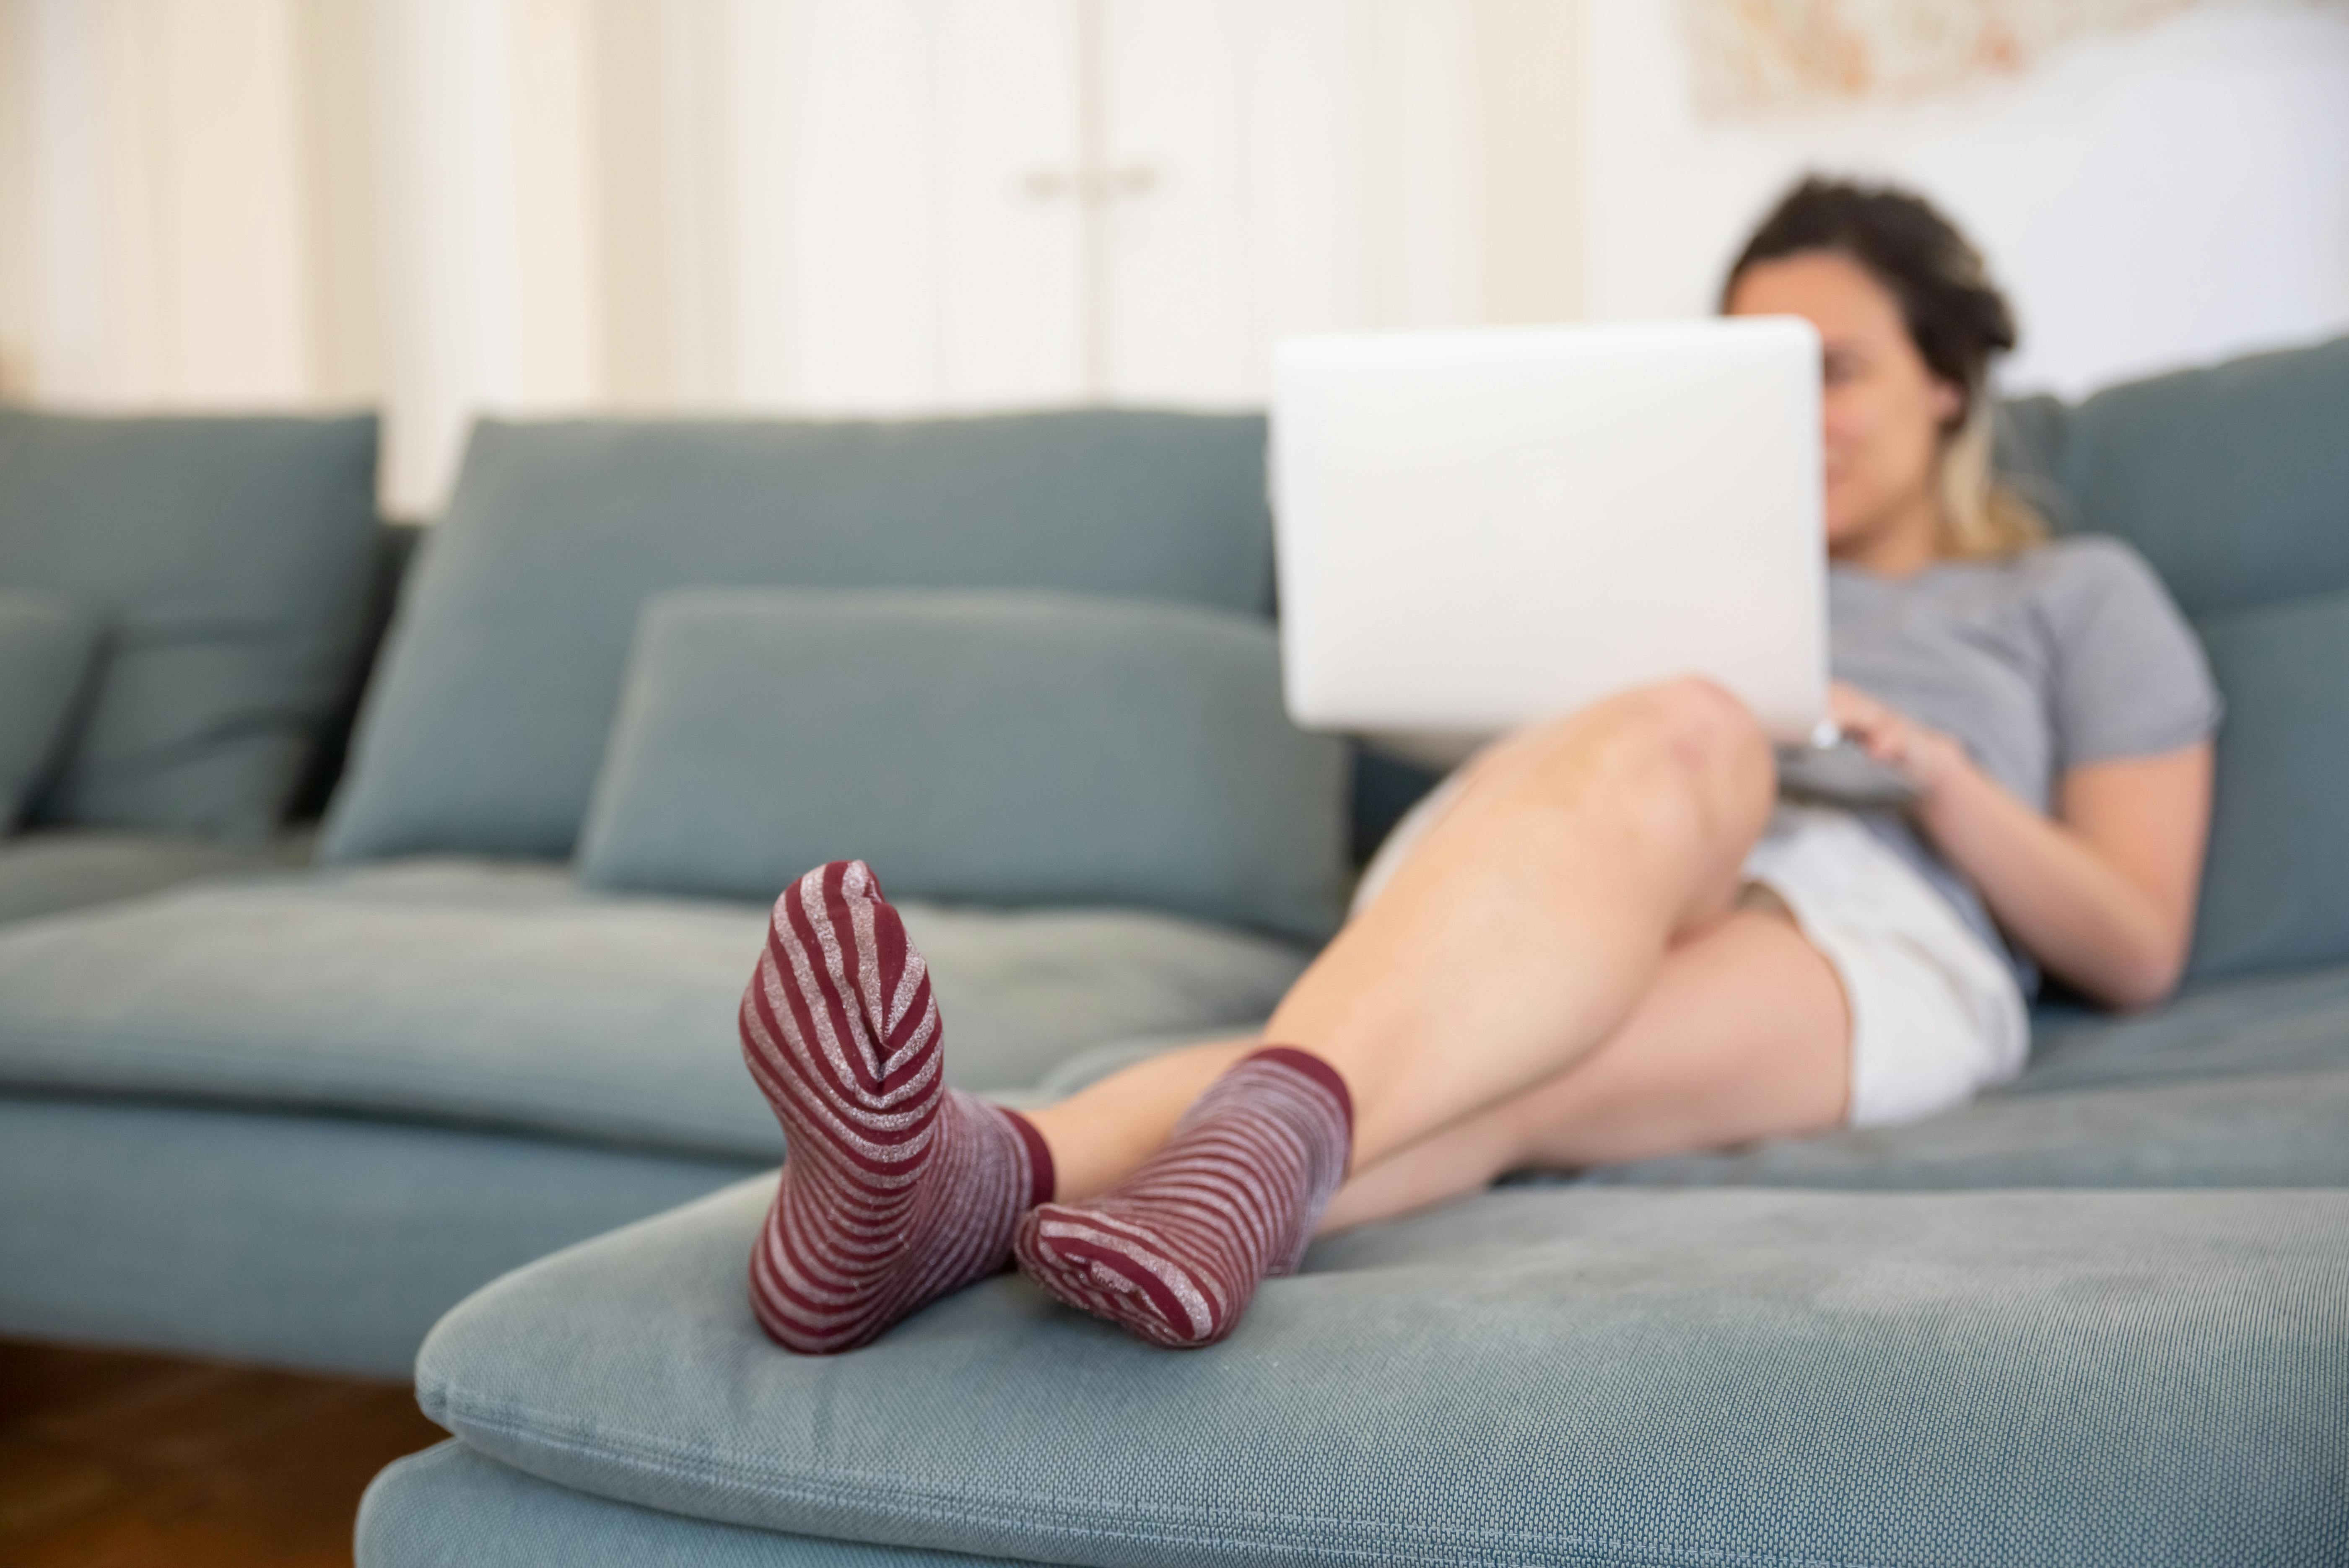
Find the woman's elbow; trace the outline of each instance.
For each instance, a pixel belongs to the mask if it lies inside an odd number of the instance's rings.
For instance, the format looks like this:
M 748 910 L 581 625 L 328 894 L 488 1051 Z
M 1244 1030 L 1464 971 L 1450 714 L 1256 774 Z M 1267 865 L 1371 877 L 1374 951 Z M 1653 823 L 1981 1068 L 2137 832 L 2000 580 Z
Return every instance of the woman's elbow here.
M 2142 1011 L 2158 1006 L 2173 995 L 2182 979 L 2188 954 L 2188 942 L 2180 940 L 2148 945 L 2138 952 L 2122 955 L 2099 980 L 2097 998 L 2115 1010 L 2127 1012 Z

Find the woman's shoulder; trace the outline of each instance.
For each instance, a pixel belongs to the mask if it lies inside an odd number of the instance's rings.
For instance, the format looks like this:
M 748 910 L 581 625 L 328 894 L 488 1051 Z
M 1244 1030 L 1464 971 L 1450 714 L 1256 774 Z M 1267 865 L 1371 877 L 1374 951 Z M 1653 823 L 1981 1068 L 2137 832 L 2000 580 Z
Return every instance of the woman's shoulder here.
M 2014 559 L 2013 568 L 2028 579 L 2026 616 L 2040 629 L 2056 670 L 2097 694 L 2097 705 L 2119 712 L 2157 698 L 2192 707 L 2195 726 L 2216 710 L 2216 696 L 2201 646 L 2186 615 L 2152 564 L 2127 541 L 2105 535 L 2070 535 L 2035 547 Z
M 2051 701 L 2059 766 L 2065 768 L 2110 758 L 2157 755 L 2209 738 L 2223 707 L 2199 639 L 2173 596 L 2147 559 L 2126 541 L 2107 536 L 2075 535 L 2039 546 L 2015 565 L 2036 579 L 2031 614 L 2046 641 L 2053 680 Z
M 2007 570 L 2017 589 L 2037 603 L 2042 611 L 2061 623 L 2093 614 L 2113 605 L 2159 606 L 2175 613 L 2174 598 L 2149 561 L 2128 542 L 2111 535 L 2076 534 L 2048 541 L 2009 557 Z
M 2035 581 L 2056 583 L 2106 583 L 2119 579 L 2159 581 L 2150 563 L 2132 543 L 2115 535 L 2083 533 L 2053 538 L 2018 552 L 2010 559 L 2014 566 Z

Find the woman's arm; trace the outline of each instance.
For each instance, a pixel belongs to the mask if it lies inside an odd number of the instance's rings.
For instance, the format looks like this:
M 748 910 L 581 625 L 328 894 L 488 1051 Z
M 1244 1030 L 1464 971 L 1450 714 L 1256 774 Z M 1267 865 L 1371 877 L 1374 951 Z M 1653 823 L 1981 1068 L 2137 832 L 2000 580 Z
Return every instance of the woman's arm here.
M 1956 740 L 1920 725 L 1855 689 L 1837 685 L 1833 704 L 1837 721 L 1878 757 L 1908 772 L 1922 791 L 1914 814 L 1940 851 L 1974 882 L 2000 925 L 2048 971 L 2093 998 L 2118 1008 L 2150 1006 L 2169 995 L 2182 972 L 2191 935 L 2209 812 L 2213 750 L 2207 741 L 2159 756 L 2091 763 L 2068 769 L 2058 782 L 2054 819 L 2042 815 L 1977 767 Z

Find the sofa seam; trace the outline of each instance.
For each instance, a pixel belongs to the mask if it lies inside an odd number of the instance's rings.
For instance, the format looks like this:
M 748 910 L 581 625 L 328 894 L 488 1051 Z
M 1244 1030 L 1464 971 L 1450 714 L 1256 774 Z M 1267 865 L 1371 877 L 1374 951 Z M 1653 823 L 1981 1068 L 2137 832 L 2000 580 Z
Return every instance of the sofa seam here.
M 1493 1528 L 1428 1544 L 1456 1548 L 1450 1555 L 1399 1554 L 1365 1547 L 1344 1548 L 1350 1560 L 1371 1564 L 1416 1564 L 1440 1568 L 1464 1563 L 1456 1551 L 1483 1544 L 1536 1551 L 1553 1563 L 1676 1568 L 1736 1563 L 1744 1568 L 1885 1568 L 1874 1558 L 1800 1556 L 1720 1548 L 1663 1553 L 1609 1542 L 1566 1543 L 1569 1556 L 1556 1555 L 1557 1540 Z M 689 1464 L 673 1447 L 638 1434 L 605 1435 L 603 1448 L 575 1436 L 550 1437 L 556 1424 L 534 1425 L 533 1416 L 493 1415 L 442 1381 L 433 1400 L 460 1425 L 474 1426 L 592 1460 L 639 1464 L 676 1479 L 709 1483 L 770 1474 L 748 1460 L 714 1457 Z M 920 1501 L 919 1495 L 856 1475 L 849 1487 L 794 1478 L 782 1488 L 785 1495 L 822 1506 L 894 1505 L 918 1517 L 985 1525 L 1035 1527 L 1036 1496 L 993 1493 Z M 1208 1515 L 1252 1524 L 1281 1538 L 1250 1544 L 1257 1556 L 1279 1553 L 1328 1530 L 1359 1531 L 1362 1526 L 1330 1516 L 1270 1513 L 1231 1508 Z M 1054 1522 L 1046 1529 L 1055 1539 L 1078 1539 L 1086 1534 L 1148 1544 L 1184 1546 L 1197 1544 L 1129 1517 L 1123 1529 L 1103 1530 L 1084 1511 L 1055 1498 L 1049 1505 Z

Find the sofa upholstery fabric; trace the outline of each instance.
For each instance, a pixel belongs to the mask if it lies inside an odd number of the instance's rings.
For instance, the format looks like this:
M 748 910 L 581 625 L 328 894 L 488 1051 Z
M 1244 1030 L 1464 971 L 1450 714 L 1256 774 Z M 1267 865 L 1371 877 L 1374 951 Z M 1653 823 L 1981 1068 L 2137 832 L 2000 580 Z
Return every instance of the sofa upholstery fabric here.
M 647 605 L 579 854 L 582 880 L 612 887 L 760 899 L 829 859 L 866 858 L 894 898 L 990 904 L 1144 907 L 1313 939 L 1335 930 L 1347 895 L 1347 748 L 1338 738 L 1299 732 L 1283 712 L 1278 638 L 1263 620 L 1192 607 L 1068 595 L 699 591 L 661 596 Z
M 1225 1563 L 1433 1563 L 2320 1562 L 2349 1542 L 2349 1193 L 2320 1192 L 1837 1193 L 1773 1191 L 1505 1191 L 1319 1244 L 1300 1275 L 1268 1282 L 1235 1337 L 1206 1351 L 1172 1355 L 1053 1305 L 1015 1274 L 945 1299 L 863 1352 L 815 1359 L 780 1353 L 751 1321 L 739 1274 L 770 1193 L 755 1181 L 534 1264 L 481 1293 L 439 1324 L 418 1359 L 421 1406 L 475 1451 L 550 1481 L 654 1509 L 802 1534 L 1116 1568 Z
M 88 672 L 99 629 L 94 618 L 68 600 L 0 587 L 0 835 L 12 830 L 58 751 Z
M 320 418 L 240 417 L 87 418 L 0 407 L 0 583 L 67 596 L 99 617 L 108 632 L 85 717 L 57 780 L 35 810 L 38 821 L 260 836 L 277 824 L 357 655 L 357 616 L 376 539 L 375 490 L 378 424 L 373 415 Z
M 703 586 L 1028 588 L 1151 597 L 1263 614 L 1270 603 L 1270 558 L 1260 418 L 1092 411 L 890 423 L 593 421 L 477 427 L 451 500 L 409 581 L 324 843 L 330 860 L 439 849 L 560 859 L 573 851 L 616 706 L 627 648 L 643 600 L 667 589 Z
M 761 905 L 590 895 L 561 868 L 429 860 L 185 889 L 150 900 L 0 928 L 0 1083 L 45 1090 L 166 1096 L 485 1125 L 720 1157 L 779 1160 L 781 1133 L 740 1061 L 734 1016 L 766 929 Z M 1263 1016 L 1302 967 L 1304 953 L 1287 943 L 1136 910 L 972 912 L 915 904 L 905 909 L 908 929 L 928 958 L 946 1026 L 948 1078 L 971 1089 L 1025 1085 L 1081 1046 L 1125 1034 L 1228 1027 Z

